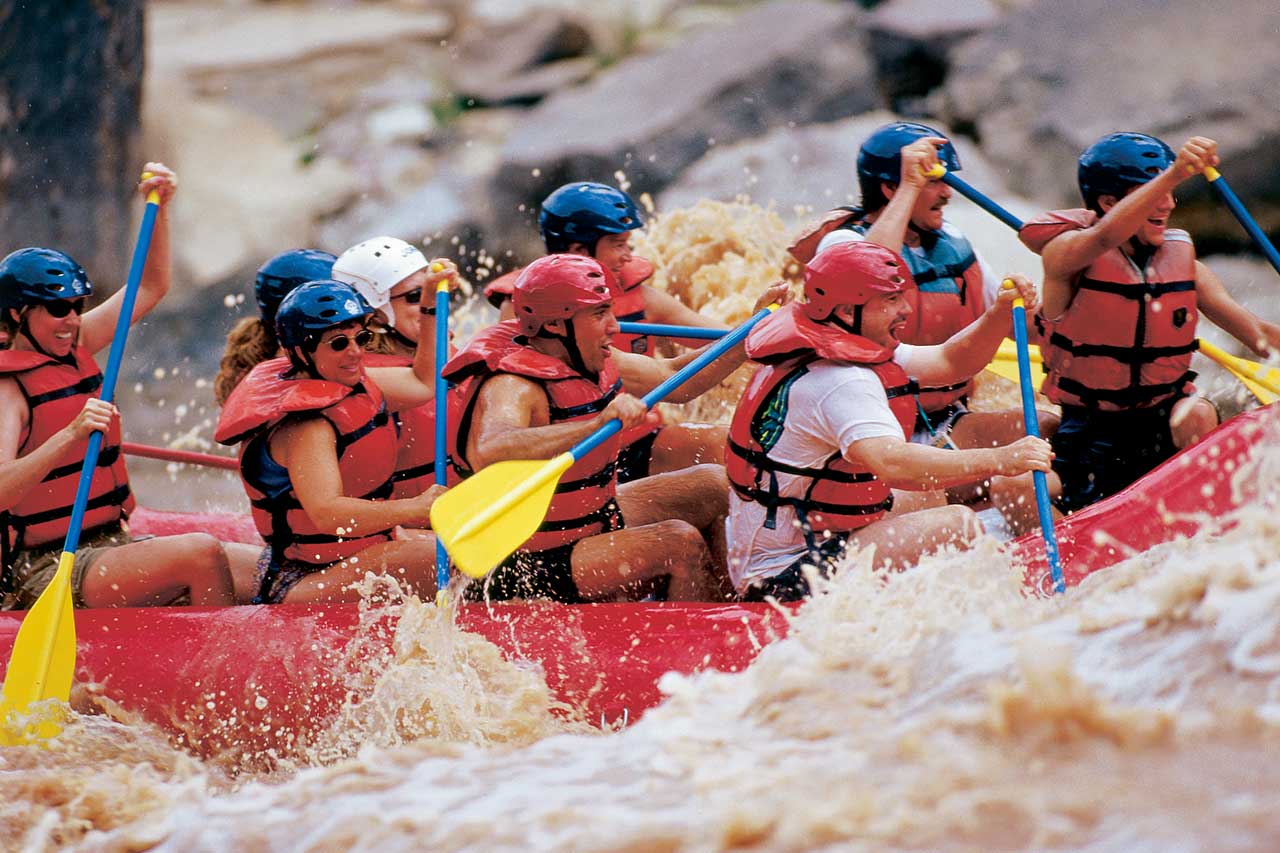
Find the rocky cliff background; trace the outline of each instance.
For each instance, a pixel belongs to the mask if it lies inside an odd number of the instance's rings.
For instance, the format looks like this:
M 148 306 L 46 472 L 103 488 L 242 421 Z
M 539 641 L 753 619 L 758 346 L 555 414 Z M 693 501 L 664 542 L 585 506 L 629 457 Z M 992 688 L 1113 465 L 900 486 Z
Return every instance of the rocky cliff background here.
M 226 330 L 252 308 L 251 274 L 264 259 L 284 249 L 313 245 L 336 253 L 368 235 L 391 233 L 456 260 L 476 284 L 540 253 L 535 221 L 539 200 L 566 180 L 596 180 L 623 185 L 662 214 L 707 199 L 750 201 L 769 208 L 787 233 L 828 207 L 857 201 L 852 160 L 867 132 L 896 115 L 938 124 L 956 137 L 967 180 L 1022 216 L 1075 203 L 1075 157 L 1100 134 L 1125 128 L 1155 133 L 1175 146 L 1193 133 L 1212 136 L 1222 144 L 1223 172 L 1272 238 L 1280 238 L 1280 118 L 1274 78 L 1280 59 L 1280 4 L 1259 0 L 1212 4 L 1189 0 L 1034 0 L 690 2 L 683 0 L 443 0 L 439 2 L 284 2 L 155 0 L 146 4 L 139 135 L 81 140 L 101 186 L 155 157 L 176 167 L 183 183 L 173 213 L 177 269 L 173 295 L 130 343 L 131 382 L 150 399 L 190 413 L 163 417 L 165 441 L 208 416 L 212 400 L 201 380 L 213 374 Z M 1255 258 L 1244 233 L 1199 180 L 1180 191 L 1175 224 L 1188 228 L 1234 290 L 1266 315 L 1276 275 Z M 16 215 L 24 158 L 38 157 L 15 118 L 47 93 L 9 78 L 0 88 L 0 232 L 6 249 L 49 239 L 45 225 Z M 1038 274 L 1038 264 L 1003 227 L 957 196 L 948 211 L 995 266 Z M 99 256 L 102 237 L 88 228 L 61 246 Z M 46 181 L 72 188 L 86 176 L 62 164 Z M 0 1 L 0 22 L 19 20 L 31 7 Z M 99 281 L 116 285 L 125 274 L 95 260 Z M 115 255 L 127 258 L 131 227 L 115 230 Z M 109 77 L 99 75 L 99 102 L 119 96 Z

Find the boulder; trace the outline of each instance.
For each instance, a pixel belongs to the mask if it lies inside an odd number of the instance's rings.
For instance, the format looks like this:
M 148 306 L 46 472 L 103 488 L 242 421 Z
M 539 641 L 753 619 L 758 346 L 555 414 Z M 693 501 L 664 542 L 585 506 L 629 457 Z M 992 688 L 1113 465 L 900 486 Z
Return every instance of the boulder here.
M 595 69 L 596 61 L 586 56 L 594 47 L 589 32 L 566 12 L 542 9 L 512 21 L 490 22 L 478 17 L 463 27 L 455 40 L 456 49 L 449 68 L 449 74 L 457 95 L 479 104 L 532 103 L 558 88 L 580 82 Z
M 607 180 L 621 169 L 636 188 L 658 190 L 715 144 L 751 137 L 777 126 L 838 118 L 874 108 L 878 99 L 856 8 L 812 0 L 766 4 L 746 11 L 725 27 L 699 32 L 655 54 L 630 58 L 609 68 L 586 85 L 561 92 L 543 101 L 515 128 L 504 149 L 504 162 L 491 188 L 501 229 L 531 229 L 537 203 L 556 187 L 571 180 Z
M 836 123 L 779 129 L 761 138 L 715 149 L 688 169 L 658 198 L 660 211 L 689 207 L 704 198 L 726 201 L 741 197 L 775 209 L 795 231 L 836 206 L 857 204 L 859 197 L 854 166 L 859 143 L 878 127 L 899 117 L 879 110 Z M 1039 260 L 1023 247 L 1009 228 L 957 194 L 952 197 L 946 217 L 964 231 L 996 272 L 1017 271 L 1039 278 Z M 1042 211 L 1031 201 L 1013 195 L 1004 184 L 1001 170 L 994 168 L 969 140 L 951 134 L 945 125 L 928 120 L 953 139 L 964 168 L 960 177 L 1023 219 Z
M 945 109 L 953 126 L 973 127 L 988 157 L 1006 167 L 1011 187 L 1051 205 L 1078 204 L 1074 166 L 1080 151 L 1107 132 L 1129 129 L 1157 134 L 1175 147 L 1190 135 L 1207 135 L 1220 141 L 1224 167 L 1238 193 L 1275 204 L 1280 201 L 1280 115 L 1276 108 L 1274 63 L 1276 34 L 1280 29 L 1280 4 L 1256 0 L 1232 4 L 1230 9 L 1193 0 L 1134 0 L 1124 3 L 1094 0 L 1065 3 L 1039 0 L 1007 15 L 999 25 L 964 45 L 956 55 L 945 92 Z M 1204 181 L 1187 182 L 1179 199 L 1203 199 L 1208 195 Z
M 867 31 L 881 87 L 891 105 L 900 108 L 914 98 L 922 97 L 942 83 L 948 71 L 952 52 L 965 40 L 993 26 L 1000 20 L 1001 12 L 993 0 L 956 0 L 943 4 L 930 0 L 892 0 L 877 7 L 867 19 Z

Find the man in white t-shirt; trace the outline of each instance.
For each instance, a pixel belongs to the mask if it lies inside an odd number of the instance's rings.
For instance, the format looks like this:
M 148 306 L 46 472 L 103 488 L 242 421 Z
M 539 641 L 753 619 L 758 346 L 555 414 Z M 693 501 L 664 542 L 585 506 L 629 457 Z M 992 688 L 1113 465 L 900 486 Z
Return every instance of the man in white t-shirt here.
M 1034 287 L 1022 276 L 1011 277 L 1017 288 L 1002 292 L 978 320 L 940 345 L 912 346 L 898 343 L 914 309 L 906 296 L 915 285 L 898 253 L 872 242 L 847 242 L 820 253 L 805 269 L 805 302 L 788 306 L 758 325 L 746 342 L 749 357 L 761 363 L 733 417 L 726 462 L 732 489 L 727 524 L 730 573 L 738 594 L 747 599 L 796 600 L 810 592 L 803 565 L 827 572 L 850 546 L 875 546 L 877 564 L 901 569 L 941 546 L 967 547 L 983 529 L 970 509 L 956 504 L 892 516 L 892 489 L 927 491 L 997 476 L 1049 470 L 1052 451 L 1044 440 L 1025 437 L 1003 447 L 950 451 L 910 442 L 919 385 L 945 385 L 973 375 L 991 360 L 1009 324 L 1014 295 L 1034 304 Z
M 942 180 L 926 177 L 930 169 L 941 164 L 950 172 L 960 171 L 960 161 L 950 141 L 935 128 L 912 122 L 895 122 L 879 128 L 864 141 L 858 152 L 857 173 L 862 198 L 858 209 L 833 211 L 818 228 L 800 238 L 790 250 L 803 262 L 839 243 L 867 240 L 899 250 L 917 286 L 909 297 L 914 311 L 900 337 L 904 343 L 924 345 L 940 344 L 980 318 L 997 300 L 1001 282 L 964 235 L 943 217 L 953 191 Z M 942 386 L 922 387 L 912 441 L 939 447 L 974 448 L 1008 444 L 1025 434 L 1021 408 L 971 413 L 965 404 L 974 387 L 971 375 Z M 947 491 L 950 501 L 971 504 L 989 499 L 1003 514 L 1014 536 L 1035 528 L 1038 522 L 1032 482 L 1027 479 L 964 484 Z M 1054 413 L 1039 413 L 1039 434 L 1052 437 L 1059 421 Z

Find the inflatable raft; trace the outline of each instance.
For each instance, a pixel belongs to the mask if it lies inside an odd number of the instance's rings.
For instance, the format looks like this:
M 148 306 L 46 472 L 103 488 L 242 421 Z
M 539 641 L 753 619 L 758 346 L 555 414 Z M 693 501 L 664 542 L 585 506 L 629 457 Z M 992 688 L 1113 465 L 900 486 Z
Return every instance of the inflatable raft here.
M 190 748 L 209 754 L 227 749 L 288 751 L 332 719 L 344 702 L 358 702 L 345 677 L 360 616 L 356 605 L 231 607 L 223 609 L 163 608 L 78 611 L 78 681 L 92 683 L 103 698 L 169 731 Z M 735 671 L 748 665 L 763 646 L 787 633 L 786 611 L 766 605 L 641 603 L 570 606 L 539 604 L 469 605 L 459 608 L 458 625 L 492 640 L 507 656 L 539 665 L 554 695 L 590 721 L 611 724 L 636 717 L 661 699 L 657 683 L 664 672 Z M 1060 523 L 1058 530 L 1064 574 L 1069 585 L 1138 551 L 1190 534 L 1249 499 L 1249 489 L 1232 482 L 1253 447 L 1276 427 L 1273 411 L 1264 409 L 1236 417 L 1198 445 L 1177 456 L 1123 492 Z M 202 530 L 232 541 L 258 541 L 247 516 L 167 513 L 139 509 L 132 522 L 136 532 L 164 533 Z M 1043 591 L 1047 572 L 1042 541 L 1035 534 L 1012 543 L 1016 555 L 1027 567 L 1029 588 Z M 0 662 L 7 662 L 22 613 L 0 613 Z M 374 634 L 389 642 L 390 626 Z

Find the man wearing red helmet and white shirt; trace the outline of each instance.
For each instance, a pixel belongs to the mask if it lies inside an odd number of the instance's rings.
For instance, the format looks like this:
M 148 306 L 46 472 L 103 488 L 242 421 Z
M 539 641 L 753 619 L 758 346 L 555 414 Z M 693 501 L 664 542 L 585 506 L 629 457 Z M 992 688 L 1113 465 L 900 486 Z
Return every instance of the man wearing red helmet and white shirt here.
M 1009 326 L 1013 298 L 1020 294 L 1029 305 L 1035 302 L 1034 286 L 1022 276 L 975 322 L 940 345 L 914 346 L 898 343 L 912 310 L 905 292 L 915 285 L 898 253 L 872 242 L 854 242 L 835 245 L 814 258 L 805 269 L 805 302 L 790 305 L 760 323 L 747 339 L 747 356 L 761 364 L 735 412 L 725 462 L 732 487 L 727 525 L 730 575 L 739 594 L 749 600 L 798 600 L 811 592 L 804 566 L 825 574 L 838 564 L 848 548 L 874 546 L 876 565 L 902 569 L 942 546 L 967 547 L 983 530 L 974 512 L 959 504 L 893 515 L 892 489 L 928 491 L 997 475 L 1016 476 L 1033 470 L 1048 471 L 1052 454 L 1046 441 L 1026 437 L 1004 447 L 948 451 L 911 442 L 919 385 L 944 385 L 975 374 L 992 359 Z
M 484 329 L 446 365 L 444 376 L 457 386 L 458 430 L 451 438 L 450 456 L 457 467 L 474 471 L 503 460 L 551 458 L 567 450 L 614 418 L 621 421 L 623 430 L 644 423 L 648 412 L 636 396 L 649 392 L 695 358 L 699 350 L 668 359 L 623 352 L 610 345 L 619 328 L 612 312 L 613 290 L 599 261 L 579 255 L 559 254 L 541 258 L 524 269 L 514 287 L 515 318 Z M 723 573 L 723 524 L 728 488 L 722 465 L 703 464 L 618 485 L 616 472 L 620 442 L 617 434 L 574 464 L 561 478 L 543 524 L 521 548 L 486 578 L 482 593 L 492 599 L 545 598 L 568 603 L 597 600 L 664 577 L 669 579 L 667 596 L 675 601 L 711 598 Z M 738 346 L 688 380 L 666 399 L 687 402 L 716 385 L 746 359 Z M 785 299 L 785 284 L 766 290 L 758 305 Z

